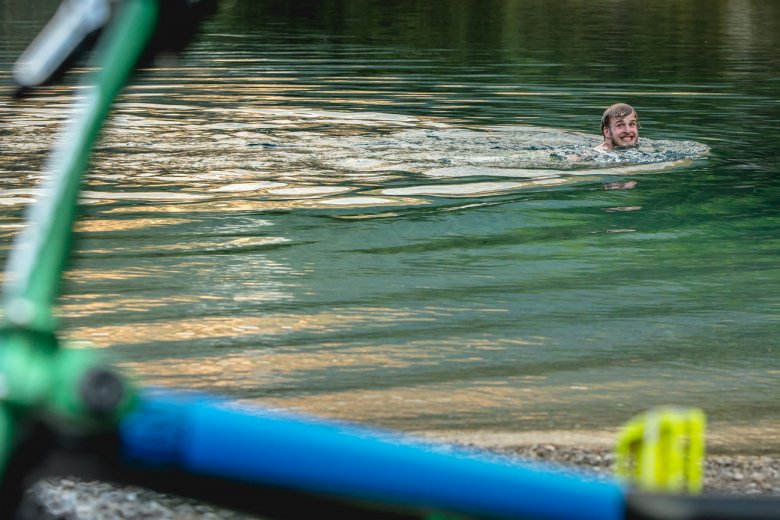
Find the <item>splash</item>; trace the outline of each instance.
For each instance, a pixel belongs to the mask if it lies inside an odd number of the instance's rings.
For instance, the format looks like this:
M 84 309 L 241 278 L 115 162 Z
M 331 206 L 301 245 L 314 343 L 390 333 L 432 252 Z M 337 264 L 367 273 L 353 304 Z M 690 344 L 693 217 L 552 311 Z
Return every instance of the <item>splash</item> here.
M 593 149 L 600 141 L 590 135 L 547 128 L 525 126 L 521 127 L 496 127 L 485 129 L 462 129 L 445 127 L 408 129 L 379 136 L 340 137 L 341 153 L 321 161 L 328 166 L 351 169 L 390 170 L 416 172 L 435 177 L 458 176 L 490 176 L 538 178 L 580 173 L 584 170 L 656 164 L 662 169 L 670 163 L 700 159 L 708 154 L 709 148 L 705 145 L 691 141 L 655 140 L 643 138 L 636 148 L 604 152 Z
M 539 189 L 585 181 L 588 176 L 601 180 L 605 177 L 652 173 L 682 167 L 705 157 L 710 150 L 707 146 L 693 141 L 657 140 L 643 138 L 635 148 L 604 152 L 594 149 L 601 142 L 591 135 L 542 127 L 527 126 L 476 128 L 458 128 L 445 125 L 431 127 L 401 128 L 375 127 L 372 132 L 346 133 L 331 137 L 327 131 L 319 135 L 317 145 L 313 147 L 306 166 L 322 171 L 332 171 L 348 177 L 370 179 L 380 184 L 395 184 L 376 189 L 375 193 L 385 196 L 411 196 L 480 197 L 520 190 Z

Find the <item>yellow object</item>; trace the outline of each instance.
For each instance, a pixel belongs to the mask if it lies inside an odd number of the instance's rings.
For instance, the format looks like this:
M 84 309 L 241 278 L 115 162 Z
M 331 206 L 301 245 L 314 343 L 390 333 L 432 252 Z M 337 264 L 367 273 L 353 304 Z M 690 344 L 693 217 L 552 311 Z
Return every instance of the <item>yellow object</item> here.
M 702 489 L 706 419 L 704 411 L 694 408 L 679 408 L 663 407 L 650 410 L 629 421 L 620 431 L 616 448 L 615 469 L 617 477 L 637 485 L 640 489 L 653 492 L 697 493 Z

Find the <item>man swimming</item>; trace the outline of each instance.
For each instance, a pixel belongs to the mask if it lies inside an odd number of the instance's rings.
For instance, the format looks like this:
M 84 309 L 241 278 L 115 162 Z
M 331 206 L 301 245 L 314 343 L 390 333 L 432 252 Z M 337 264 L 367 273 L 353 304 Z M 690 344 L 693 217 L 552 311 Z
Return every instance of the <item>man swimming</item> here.
M 631 147 L 637 144 L 639 136 L 639 125 L 637 113 L 630 105 L 623 103 L 618 103 L 607 108 L 603 114 L 601 122 L 601 129 L 604 142 L 594 148 L 598 151 L 609 151 L 619 148 Z

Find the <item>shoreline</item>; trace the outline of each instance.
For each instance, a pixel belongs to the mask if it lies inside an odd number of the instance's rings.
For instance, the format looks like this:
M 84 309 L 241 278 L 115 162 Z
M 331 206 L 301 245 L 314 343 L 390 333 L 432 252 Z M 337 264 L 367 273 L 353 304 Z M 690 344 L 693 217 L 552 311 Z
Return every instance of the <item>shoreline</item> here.
M 618 437 L 619 427 L 594 430 L 540 430 L 518 431 L 492 430 L 422 430 L 409 432 L 410 436 L 429 441 L 460 445 L 466 444 L 481 449 L 491 450 L 514 446 L 537 445 L 547 444 L 565 447 L 600 450 L 612 450 Z M 706 454 L 719 456 L 780 457 L 780 424 L 773 423 L 747 426 L 739 424 L 729 425 L 710 425 L 706 433 Z
M 226 510 L 190 499 L 159 493 L 141 488 L 117 486 L 111 483 L 82 481 L 68 477 L 41 481 L 34 486 L 29 495 L 35 507 L 60 520 L 94 520 L 151 518 L 177 520 L 247 520 L 260 517 Z M 465 450 L 488 456 L 492 455 L 541 464 L 551 468 L 579 472 L 597 479 L 611 477 L 613 464 L 612 441 L 614 436 L 607 432 L 558 432 L 554 436 L 547 432 L 505 433 L 497 432 L 415 432 L 413 438 L 444 449 Z M 728 452 L 708 451 L 705 460 L 704 483 L 703 493 L 711 495 L 780 496 L 780 455 L 736 453 L 733 446 Z

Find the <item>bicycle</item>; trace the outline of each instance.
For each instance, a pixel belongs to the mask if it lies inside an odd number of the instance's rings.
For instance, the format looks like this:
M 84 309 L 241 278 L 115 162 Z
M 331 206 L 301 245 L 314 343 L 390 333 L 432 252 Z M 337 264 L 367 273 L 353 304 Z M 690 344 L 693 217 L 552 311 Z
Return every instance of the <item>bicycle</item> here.
M 203 19 L 215 11 L 216 0 L 65 0 L 54 18 L 23 56 L 15 73 L 21 93 L 59 77 L 85 42 L 97 39 L 93 65 L 96 71 L 77 117 L 71 120 L 48 166 L 39 199 L 29 208 L 28 223 L 9 256 L 3 293 L 4 315 L 0 332 L 0 518 L 29 518 L 23 502 L 24 489 L 42 477 L 62 474 L 113 481 L 206 500 L 222 506 L 279 518 L 302 518 L 313 514 L 352 518 L 440 518 L 461 517 L 619 520 L 630 519 L 780 518 L 779 498 L 705 497 L 644 493 L 616 480 L 596 481 L 578 474 L 481 457 L 466 451 L 442 451 L 393 433 L 258 408 L 240 408 L 215 396 L 156 389 L 136 389 L 118 372 L 87 351 L 65 348 L 58 337 L 52 309 L 68 258 L 80 184 L 92 148 L 116 98 L 136 67 L 151 60 L 157 52 L 183 49 Z

